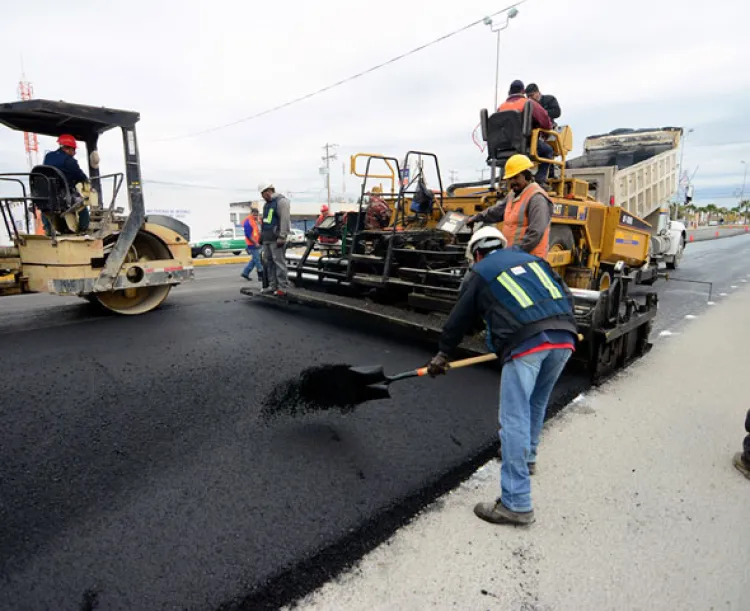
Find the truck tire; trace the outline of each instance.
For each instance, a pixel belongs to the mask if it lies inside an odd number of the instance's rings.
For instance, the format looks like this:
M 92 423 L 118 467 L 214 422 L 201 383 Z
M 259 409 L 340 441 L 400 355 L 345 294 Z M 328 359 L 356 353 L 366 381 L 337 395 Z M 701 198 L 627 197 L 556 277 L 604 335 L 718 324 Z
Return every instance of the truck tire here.
M 679 247 L 677 253 L 673 256 L 672 260 L 665 263 L 666 267 L 671 270 L 675 270 L 678 266 L 681 260 L 685 247 L 685 237 L 681 237 Z
M 209 244 L 205 244 L 201 249 L 201 254 L 206 258 L 211 258 L 213 255 L 215 251 L 214 247 Z
M 570 226 L 564 225 L 553 225 L 550 230 L 549 245 L 549 249 L 552 250 L 554 246 L 559 246 L 558 250 L 573 250 L 575 245 L 572 229 Z

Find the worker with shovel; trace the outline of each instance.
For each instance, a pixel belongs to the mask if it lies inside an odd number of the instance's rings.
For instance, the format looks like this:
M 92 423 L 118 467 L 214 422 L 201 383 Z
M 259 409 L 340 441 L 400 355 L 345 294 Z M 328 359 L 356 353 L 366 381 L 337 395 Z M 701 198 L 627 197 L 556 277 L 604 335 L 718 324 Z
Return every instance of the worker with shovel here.
M 477 516 L 492 523 L 525 525 L 534 522 L 529 473 L 535 466 L 537 448 L 550 394 L 574 348 L 576 339 L 576 325 L 573 313 L 573 297 L 564 283 L 544 260 L 516 249 L 506 249 L 507 239 L 496 227 L 483 227 L 472 236 L 467 247 L 467 256 L 474 264 L 462 286 L 460 295 L 442 331 L 438 353 L 428 364 L 428 373 L 432 376 L 445 373 L 449 366 L 449 357 L 480 316 L 486 324 L 488 346 L 504 363 L 501 376 L 499 420 L 502 452 L 501 495 L 495 502 L 480 503 L 473 509 Z

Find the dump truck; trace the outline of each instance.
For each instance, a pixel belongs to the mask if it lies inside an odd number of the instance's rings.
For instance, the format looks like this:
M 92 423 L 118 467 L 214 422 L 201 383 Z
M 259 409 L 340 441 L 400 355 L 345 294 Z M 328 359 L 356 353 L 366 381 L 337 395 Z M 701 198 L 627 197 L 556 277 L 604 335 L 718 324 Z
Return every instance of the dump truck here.
M 669 269 L 676 269 L 681 261 L 687 242 L 687 231 L 684 224 L 670 218 L 670 201 L 676 193 L 679 173 L 677 157 L 683 130 L 677 127 L 638 129 L 618 129 L 605 134 L 589 136 L 584 141 L 582 156 L 566 161 L 566 175 L 585 181 L 588 185 L 590 197 L 613 206 L 617 206 L 637 217 L 644 219 L 651 227 L 649 263 L 655 267 L 662 263 Z
M 136 130 L 138 112 L 39 99 L 0 104 L 0 124 L 14 130 L 56 137 L 67 133 L 86 145 L 90 182 L 72 185 L 57 167 L 37 165 L 30 172 L 0 173 L 0 212 L 4 226 L 13 243 L 0 249 L 0 295 L 40 292 L 81 297 L 117 314 L 136 315 L 151 311 L 163 302 L 173 286 L 193 278 L 189 227 L 170 216 L 145 214 Z M 126 173 L 101 174 L 98 144 L 100 135 L 115 127 L 121 129 Z M 129 206 L 128 215 L 116 206 L 116 199 L 124 182 Z M 39 212 L 48 228 L 43 236 L 32 230 L 32 219 Z M 83 230 L 79 225 L 79 215 L 84 205 L 90 209 L 90 225 Z M 111 197 L 107 204 L 103 199 L 105 186 Z
M 430 337 L 438 335 L 459 294 L 461 281 L 468 268 L 466 245 L 472 233 L 465 220 L 508 196 L 508 187 L 501 178 L 505 162 L 515 153 L 527 154 L 536 162 L 550 162 L 556 170 L 548 183 L 548 194 L 553 204 L 548 261 L 571 288 L 575 301 L 575 314 L 581 339 L 575 357 L 596 383 L 649 350 L 649 335 L 658 304 L 657 294 L 639 285 L 648 269 L 651 225 L 622 207 L 594 200 L 587 182 L 566 174 L 566 156 L 572 149 L 572 131 L 567 125 L 556 131 L 533 129 L 529 103 L 522 112 L 480 112 L 483 139 L 487 144 L 490 179 L 443 187 L 438 156 L 427 151 L 409 151 L 403 158 L 365 153 L 352 156 L 352 172 L 363 179 L 357 211 L 334 214 L 310 232 L 307 247 L 301 255 L 289 255 L 290 277 L 295 286 L 285 297 L 263 295 L 246 288 L 242 292 L 270 303 L 336 308 L 408 328 Z M 389 226 L 379 229 L 365 228 L 367 201 L 372 179 L 389 181 L 391 188 L 380 195 L 392 210 Z M 481 330 L 462 345 L 471 352 L 486 351 Z M 537 152 L 538 138 L 545 137 L 554 150 L 554 159 L 542 159 Z M 437 189 L 426 188 L 426 171 L 437 178 Z M 417 168 L 413 174 L 404 168 Z

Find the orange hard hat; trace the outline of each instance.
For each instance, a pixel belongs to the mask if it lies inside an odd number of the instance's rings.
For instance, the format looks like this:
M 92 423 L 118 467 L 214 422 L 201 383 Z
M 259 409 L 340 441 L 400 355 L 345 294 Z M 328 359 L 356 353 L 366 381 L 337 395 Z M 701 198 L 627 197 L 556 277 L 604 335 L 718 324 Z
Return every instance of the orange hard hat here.
M 59 145 L 64 146 L 70 147 L 76 149 L 77 145 L 76 139 L 72 135 L 64 134 L 59 136 L 57 141 Z

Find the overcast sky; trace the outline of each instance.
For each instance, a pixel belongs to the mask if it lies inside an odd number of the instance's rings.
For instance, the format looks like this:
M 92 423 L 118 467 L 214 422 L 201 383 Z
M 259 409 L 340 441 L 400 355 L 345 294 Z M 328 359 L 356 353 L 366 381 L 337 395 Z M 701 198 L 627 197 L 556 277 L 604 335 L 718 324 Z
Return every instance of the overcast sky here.
M 358 80 L 275 113 L 201 136 L 169 139 L 249 116 L 347 77 L 507 6 L 495 0 L 353 2 L 349 0 L 262 2 L 131 0 L 127 2 L 38 0 L 4 5 L 0 43 L 0 101 L 16 99 L 22 59 L 36 96 L 140 111 L 139 138 L 144 180 L 203 185 L 204 189 L 146 183 L 148 207 L 184 207 L 207 219 L 229 201 L 257 198 L 257 184 L 267 179 L 292 196 L 293 204 L 324 199 L 323 181 L 318 171 L 326 142 L 340 145 L 331 180 L 337 193 L 342 189 L 342 165 L 354 151 L 387 153 L 400 158 L 410 148 L 437 152 L 446 181 L 452 169 L 460 180 L 476 180 L 485 160 L 470 138 L 481 108 L 493 104 L 496 37 L 482 24 Z M 585 136 L 622 127 L 680 126 L 694 129 L 685 146 L 684 166 L 695 174 L 696 201 L 730 206 L 743 178 L 742 158 L 750 162 L 750 84 L 748 28 L 750 21 L 750 2 L 739 0 L 704 2 L 665 0 L 528 0 L 501 36 L 500 80 L 502 93 L 514 78 L 538 82 L 542 91 L 557 95 L 563 112 L 560 122 L 572 126 L 577 152 Z M 3 128 L 0 132 L 0 170 L 11 171 L 25 167 L 22 135 Z M 120 168 L 121 150 L 117 134 L 102 141 L 103 171 Z M 355 177 L 345 176 L 350 193 L 358 189 Z M 51 138 L 41 138 L 42 150 L 56 148 Z

